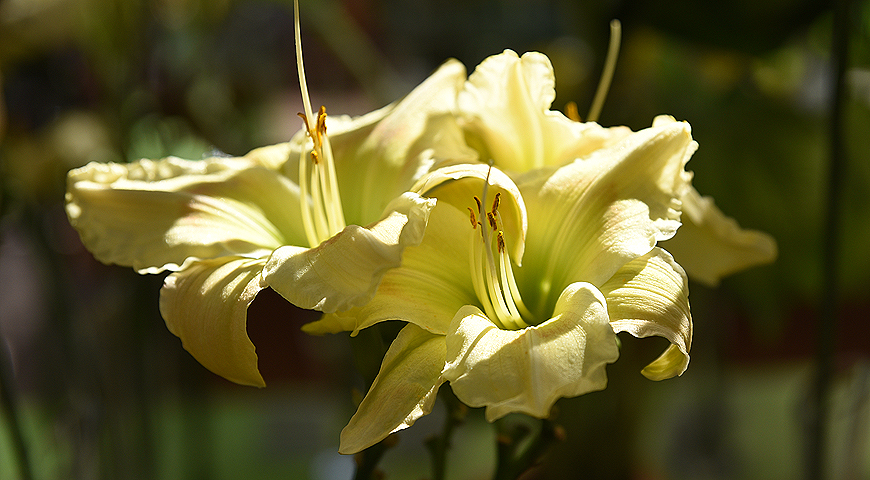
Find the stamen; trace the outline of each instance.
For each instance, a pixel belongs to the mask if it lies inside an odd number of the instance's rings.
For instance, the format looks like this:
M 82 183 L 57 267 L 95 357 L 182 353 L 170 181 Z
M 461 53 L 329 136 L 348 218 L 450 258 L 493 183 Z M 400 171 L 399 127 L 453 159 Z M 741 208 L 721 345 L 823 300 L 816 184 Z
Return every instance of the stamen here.
M 613 19 L 610 24 L 611 33 L 608 50 L 602 75 L 586 120 L 593 123 L 598 120 L 603 104 L 610 86 L 615 68 L 621 41 L 621 24 L 619 20 Z
M 313 132 L 315 125 L 312 124 L 313 119 L 308 92 L 307 83 L 305 77 L 302 53 L 301 36 L 301 29 L 299 19 L 299 7 L 298 0 L 294 0 L 294 28 L 296 48 L 297 68 L 303 100 L 303 106 L 305 110 L 306 127 L 309 133 Z
M 340 231 L 346 226 L 343 213 L 332 150 L 326 131 L 326 108 L 321 106 L 315 118 L 312 112 L 304 70 L 301 45 L 301 33 L 298 0 L 294 0 L 294 27 L 296 43 L 297 68 L 305 113 L 299 113 L 305 124 L 306 133 L 312 143 L 311 150 L 301 152 L 299 167 L 300 206 L 304 229 L 310 247 L 316 246 Z M 309 155 L 313 168 L 308 172 Z
M 568 101 L 565 107 L 565 114 L 567 118 L 573 121 L 577 122 L 581 122 L 581 118 L 579 114 L 577 103 L 573 101 Z
M 475 196 L 474 200 L 478 207 L 477 212 L 481 219 L 485 215 L 487 219 L 487 226 L 477 222 L 474 209 L 468 208 L 474 232 L 473 233 L 470 264 L 472 271 L 472 279 L 475 291 L 488 317 L 499 327 L 505 329 L 520 329 L 529 326 L 526 320 L 533 317 L 522 301 L 513 274 L 509 255 L 507 251 L 501 219 L 498 209 L 500 204 L 500 193 L 496 193 L 490 211 L 484 213 L 482 205 L 486 202 L 488 186 L 488 175 L 482 200 Z M 478 236 L 477 225 L 482 226 Z
M 476 231 L 472 233 L 472 248 L 469 249 L 470 255 L 469 264 L 471 268 L 472 277 L 472 281 L 475 293 L 483 306 L 485 314 L 501 329 L 506 329 L 506 326 L 502 324 L 499 315 L 497 315 L 489 298 L 487 283 L 485 277 L 485 259 L 481 248 L 485 243 L 481 241 L 483 233 L 481 230 L 481 236 L 478 236 Z
M 493 231 L 496 231 L 498 228 L 496 222 L 495 217 L 492 212 L 487 212 L 487 218 L 490 226 Z

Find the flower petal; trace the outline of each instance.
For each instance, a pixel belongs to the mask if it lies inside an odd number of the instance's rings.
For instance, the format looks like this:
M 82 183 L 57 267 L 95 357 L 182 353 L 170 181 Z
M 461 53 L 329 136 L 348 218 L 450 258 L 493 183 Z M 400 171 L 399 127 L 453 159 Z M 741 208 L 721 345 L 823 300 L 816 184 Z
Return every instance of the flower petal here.
M 681 122 L 660 122 L 656 126 L 634 133 L 615 146 L 597 151 L 589 157 L 572 163 L 553 172 L 543 170 L 518 181 L 529 211 L 529 245 L 535 245 L 534 254 L 528 258 L 532 272 L 538 272 L 532 280 L 526 279 L 525 291 L 540 291 L 544 309 L 555 303 L 555 296 L 564 286 L 577 281 L 585 281 L 600 286 L 628 261 L 649 252 L 658 242 L 673 236 L 679 226 L 680 208 L 678 194 L 686 188 L 690 175 L 683 168 L 695 147 L 688 124 Z M 528 284 L 540 278 L 552 280 L 549 284 Z
M 259 276 L 265 259 L 251 259 L 239 257 L 225 257 L 217 259 L 200 261 L 189 264 L 184 270 L 168 275 L 160 294 L 160 310 L 169 330 L 181 339 L 183 347 L 204 366 L 213 372 L 236 383 L 262 387 L 265 383 L 257 368 L 257 357 L 255 349 L 246 332 L 246 319 L 247 309 L 261 288 Z
M 331 312 L 349 309 L 367 302 L 374 293 L 387 270 L 400 266 L 403 252 L 408 247 L 420 244 L 435 200 L 424 198 L 412 193 L 405 193 L 393 202 L 382 219 L 366 228 L 354 225 L 349 226 L 317 247 L 310 249 L 290 246 L 278 247 L 264 267 L 263 281 L 293 304 L 303 308 Z
M 289 161 L 293 160 L 298 161 L 300 154 L 298 146 L 288 142 L 256 148 L 247 153 L 244 158 L 258 165 L 265 167 L 269 169 L 279 171 Z
M 461 164 L 446 166 L 433 171 L 423 177 L 413 186 L 412 190 L 424 196 L 438 198 L 440 202 L 447 202 L 463 212 L 467 208 L 476 209 L 474 197 L 490 203 L 498 192 L 502 194 L 498 210 L 504 222 L 504 229 L 508 247 L 517 263 L 521 265 L 524 252 L 527 227 L 528 222 L 524 200 L 516 184 L 507 175 L 497 168 L 479 164 Z M 483 200 L 484 182 L 488 182 L 486 200 Z M 484 205 L 485 210 L 491 209 L 491 205 Z
M 502 194 L 499 208 L 509 239 L 508 247 L 521 256 L 526 223 L 525 210 L 517 187 L 508 177 L 497 169 L 478 164 L 443 167 L 422 177 L 412 189 L 426 196 L 436 197 L 438 202 L 432 213 L 422 244 L 407 249 L 402 259 L 402 266 L 387 273 L 371 301 L 359 308 L 325 317 L 304 327 L 307 332 L 319 334 L 351 329 L 355 334 L 358 330 L 382 321 L 391 320 L 408 321 L 434 333 L 445 334 L 455 313 L 461 306 L 477 302 L 468 261 L 470 244 L 474 234 L 466 208 L 474 206 L 474 196 L 482 196 L 484 180 L 489 178 L 488 198 L 493 198 L 497 192 Z
M 68 176 L 67 211 L 70 221 L 80 233 L 83 243 L 102 262 L 130 266 L 142 273 L 157 273 L 164 270 L 178 270 L 185 260 L 213 258 L 225 255 L 264 256 L 279 245 L 304 241 L 298 206 L 298 189 L 289 180 L 270 168 L 258 165 L 258 159 L 283 150 L 279 148 L 256 153 L 254 160 L 246 158 L 214 158 L 198 161 L 183 160 L 172 157 L 157 161 L 143 160 L 129 164 L 93 163 L 71 171 Z
M 688 298 L 688 281 L 684 271 L 665 250 L 657 247 L 647 255 L 631 260 L 600 288 L 607 299 L 607 306 L 613 329 L 617 332 L 625 331 L 636 337 L 660 336 L 669 340 L 672 345 L 656 360 L 648 365 L 641 373 L 653 380 L 660 380 L 683 374 L 688 365 L 692 338 L 692 323 Z
M 315 334 L 334 333 L 341 331 L 356 331 L 382 321 L 393 320 L 409 321 L 431 332 L 445 334 L 450 322 L 458 308 L 476 300 L 471 280 L 468 264 L 469 233 L 461 227 L 466 226 L 471 231 L 467 212 L 462 212 L 448 203 L 439 201 L 435 206 L 430 216 L 426 232 L 419 246 L 407 248 L 402 257 L 402 265 L 387 272 L 383 277 L 375 295 L 368 303 L 348 311 L 340 311 L 302 327 L 306 332 Z
M 567 287 L 560 297 L 552 318 L 539 325 L 516 331 L 498 329 L 477 307 L 465 306 L 456 313 L 447 337 L 447 365 L 442 373 L 460 400 L 472 407 L 486 406 L 486 419 L 492 421 L 512 412 L 519 412 L 540 418 L 547 417 L 554 402 L 561 397 L 571 397 L 602 389 L 606 386 L 605 365 L 616 360 L 618 352 L 615 334 L 609 325 L 604 297 L 593 285 L 578 282 Z
M 467 146 L 456 122 L 448 115 L 454 108 L 457 93 L 465 80 L 466 70 L 460 62 L 452 60 L 445 63 L 404 98 L 380 110 L 360 118 L 360 122 L 368 121 L 368 125 L 357 123 L 333 129 L 332 124 L 327 124 L 335 159 L 339 185 L 342 197 L 353 201 L 345 201 L 344 212 L 349 223 L 364 225 L 377 218 L 391 200 L 404 192 L 422 175 L 442 161 L 476 161 L 476 153 Z
M 716 286 L 721 278 L 747 268 L 772 262 L 777 257 L 777 246 L 775 240 L 769 235 L 759 231 L 742 229 L 735 220 L 723 214 L 716 206 L 712 198 L 701 196 L 692 186 L 681 197 L 683 208 L 682 225 L 677 235 L 663 245 L 676 257 L 692 278 L 710 286 Z
M 482 152 L 481 158 L 492 158 L 496 166 L 511 172 L 521 172 L 544 166 L 559 166 L 612 143 L 631 132 L 627 127 L 604 128 L 594 122 L 581 123 L 570 120 L 560 112 L 549 109 L 555 97 L 555 79 L 551 63 L 545 55 L 535 52 L 525 53 L 521 58 L 510 49 L 485 59 L 470 76 L 459 96 L 458 102 L 460 113 L 465 120 L 463 125 L 471 137 L 468 142 Z
M 441 370 L 444 366 L 445 350 L 444 336 L 432 334 L 410 323 L 402 329 L 386 353 L 380 370 L 368 393 L 346 427 L 342 430 L 339 452 L 343 454 L 356 453 L 384 439 L 391 433 L 409 427 L 419 418 L 431 412 L 440 386 L 444 381 L 441 377 Z

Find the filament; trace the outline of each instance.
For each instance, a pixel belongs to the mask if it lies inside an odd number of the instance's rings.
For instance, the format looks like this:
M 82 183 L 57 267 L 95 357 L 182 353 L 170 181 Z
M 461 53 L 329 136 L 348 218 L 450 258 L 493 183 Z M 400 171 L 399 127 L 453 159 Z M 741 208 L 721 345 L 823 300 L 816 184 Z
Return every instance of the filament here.
M 333 154 L 326 130 L 326 108 L 321 106 L 315 117 L 312 109 L 304 69 L 302 51 L 298 0 L 294 0 L 294 28 L 296 44 L 297 68 L 301 93 L 305 112 L 299 114 L 304 122 L 307 135 L 312 143 L 310 148 L 303 148 L 300 155 L 299 170 L 300 206 L 302 221 L 309 247 L 314 247 L 341 231 L 346 225 L 343 213 Z
M 610 28 L 611 34 L 603 71 L 594 98 L 587 117 L 587 121 L 595 123 L 598 119 L 604 102 L 610 87 L 618 56 L 621 40 L 621 23 L 615 19 L 610 22 Z
M 487 316 L 500 328 L 513 330 L 529 327 L 527 319 L 531 319 L 532 315 L 523 303 L 513 275 L 510 258 L 505 245 L 503 223 L 499 212 L 500 192 L 494 197 L 491 210 L 484 211 L 489 184 L 487 175 L 482 198 L 474 197 L 477 210 L 469 208 L 473 230 L 472 246 L 470 250 L 470 265 L 474 290 Z

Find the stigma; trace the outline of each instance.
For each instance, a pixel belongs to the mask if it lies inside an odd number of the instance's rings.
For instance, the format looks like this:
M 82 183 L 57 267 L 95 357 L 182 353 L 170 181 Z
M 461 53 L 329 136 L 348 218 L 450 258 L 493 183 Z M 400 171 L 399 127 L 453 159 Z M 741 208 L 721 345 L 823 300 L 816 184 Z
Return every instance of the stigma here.
M 299 166 L 300 205 L 302 221 L 309 247 L 314 247 L 338 233 L 346 226 L 344 218 L 332 151 L 327 134 L 326 123 L 326 108 L 321 106 L 315 117 L 312 111 L 304 70 L 301 41 L 298 0 L 294 0 L 294 22 L 298 76 L 305 113 L 298 113 L 304 122 L 307 135 L 309 140 L 300 153 Z
M 500 193 L 495 194 L 489 211 L 485 210 L 489 184 L 488 174 L 482 197 L 473 196 L 476 208 L 469 208 L 473 236 L 470 251 L 470 266 L 475 293 L 483 306 L 486 314 L 500 329 L 516 330 L 528 327 L 532 316 L 522 301 L 513 273 L 511 260 L 505 245 L 504 224 L 498 210 L 500 201 Z

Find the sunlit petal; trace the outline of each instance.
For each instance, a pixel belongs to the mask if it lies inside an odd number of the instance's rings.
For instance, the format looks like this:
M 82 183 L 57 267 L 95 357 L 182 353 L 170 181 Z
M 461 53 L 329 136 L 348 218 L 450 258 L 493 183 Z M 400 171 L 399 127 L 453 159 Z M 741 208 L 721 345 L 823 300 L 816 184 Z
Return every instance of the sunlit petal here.
M 527 260 L 535 279 L 547 279 L 550 284 L 532 283 L 528 276 L 524 281 L 529 291 L 541 290 L 544 306 L 552 305 L 561 288 L 576 281 L 586 281 L 600 286 L 627 262 L 650 251 L 658 242 L 673 236 L 680 224 L 680 208 L 679 193 L 686 188 L 690 176 L 683 168 L 695 147 L 688 124 L 680 122 L 669 122 L 632 134 L 613 147 L 597 151 L 589 157 L 572 163 L 551 173 L 546 170 L 529 173 L 519 184 L 529 211 L 529 235 L 527 243 L 536 247 Z
M 303 327 L 309 333 L 333 333 L 345 330 L 354 332 L 379 322 L 390 320 L 406 320 L 435 333 L 445 334 L 452 318 L 459 307 L 474 301 L 475 296 L 471 283 L 468 265 L 468 232 L 461 227 L 468 225 L 468 214 L 459 210 L 446 202 L 438 201 L 430 216 L 426 232 L 420 245 L 404 250 L 401 267 L 390 270 L 384 275 L 376 294 L 368 303 L 353 309 L 326 316 Z
M 618 353 L 615 335 L 609 324 L 604 296 L 593 286 L 585 283 L 575 283 L 565 289 L 556 306 L 553 318 L 539 325 L 520 330 L 499 330 L 477 307 L 465 306 L 456 314 L 447 337 L 447 364 L 443 374 L 460 400 L 472 407 L 486 406 L 486 417 L 490 422 L 512 412 L 520 412 L 541 418 L 547 417 L 554 402 L 561 397 L 573 397 L 606 387 L 605 365 L 616 360 Z
M 617 332 L 625 331 L 637 337 L 660 336 L 669 340 L 672 345 L 659 357 L 641 372 L 650 379 L 660 380 L 683 374 L 688 365 L 692 336 L 692 323 L 688 298 L 688 284 L 685 272 L 668 253 L 660 248 L 656 248 L 648 254 L 630 261 L 600 288 L 607 299 L 607 306 L 613 328 Z
M 463 211 L 468 208 L 476 208 L 473 200 L 475 196 L 483 200 L 484 185 L 488 181 L 486 202 L 491 202 L 498 192 L 502 195 L 499 211 L 504 222 L 504 229 L 508 247 L 517 263 L 521 265 L 524 252 L 526 234 L 528 222 L 525 204 L 519 189 L 512 179 L 499 169 L 480 164 L 460 164 L 440 168 L 424 176 L 411 189 L 424 196 L 438 198 L 441 203 L 446 202 Z
M 265 267 L 263 275 L 264 282 L 298 307 L 326 312 L 346 310 L 367 302 L 373 295 L 383 276 L 388 270 L 399 266 L 405 249 L 411 246 L 419 245 L 423 238 L 430 212 L 435 205 L 435 200 L 422 198 L 410 192 L 399 197 L 388 207 L 388 211 L 381 220 L 367 227 L 351 225 L 317 247 L 311 249 L 289 246 L 280 247 L 272 255 Z
M 521 172 L 544 166 L 559 166 L 615 142 L 631 132 L 627 127 L 604 128 L 593 122 L 573 122 L 560 112 L 549 109 L 555 97 L 554 75 L 551 63 L 545 55 L 535 52 L 525 53 L 521 58 L 510 49 L 485 59 L 470 76 L 459 97 L 458 104 L 464 127 L 469 133 L 469 142 L 482 152 L 482 158 L 492 158 L 496 166 L 511 172 Z
M 503 198 L 499 209 L 503 214 L 505 228 L 515 240 L 508 244 L 515 252 L 522 253 L 526 220 L 524 206 L 516 186 L 506 175 L 496 169 L 477 164 L 449 166 L 434 171 L 420 179 L 412 189 L 428 197 L 434 197 L 438 202 L 429 219 L 429 224 L 421 245 L 405 249 L 401 266 L 385 274 L 375 295 L 370 302 L 357 308 L 325 317 L 304 327 L 310 333 L 330 333 L 343 330 L 357 331 L 379 322 L 390 320 L 405 320 L 434 333 L 445 334 L 456 311 L 462 306 L 476 301 L 468 263 L 470 243 L 473 230 L 467 209 L 475 205 L 474 197 L 483 195 L 484 180 L 489 179 L 488 194 L 502 193 Z
M 183 347 L 199 362 L 213 372 L 236 383 L 261 387 L 265 384 L 258 370 L 255 349 L 246 332 L 246 319 L 247 309 L 261 288 L 259 276 L 265 261 L 238 257 L 222 257 L 224 258 L 194 262 L 182 271 L 174 273 L 167 277 L 160 295 L 160 310 L 169 330 L 181 339 Z
M 439 386 L 443 383 L 441 375 L 445 357 L 445 336 L 432 334 L 410 323 L 403 328 L 386 353 L 379 373 L 355 414 L 341 433 L 340 454 L 356 453 L 384 439 L 391 433 L 409 427 L 420 417 L 431 412 Z
M 288 179 L 248 158 L 215 158 L 198 161 L 183 160 L 171 157 L 159 161 L 143 160 L 129 164 L 107 164 L 93 163 L 70 172 L 68 177 L 67 210 L 71 222 L 79 232 L 86 247 L 102 262 L 134 267 L 142 273 L 156 273 L 167 269 L 176 271 L 186 259 L 216 258 L 224 255 L 263 256 L 281 244 L 299 242 L 304 238 L 298 218 L 298 189 Z M 268 156 L 261 150 L 257 157 Z
M 421 176 L 442 162 L 473 161 L 477 159 L 476 153 L 467 146 L 453 117 L 448 115 L 454 108 L 457 93 L 465 79 L 465 68 L 460 62 L 453 60 L 445 63 L 428 78 L 402 99 L 380 110 L 362 117 L 351 125 L 334 128 L 331 123 L 327 124 L 336 163 L 341 196 L 354 201 L 346 201 L 344 207 L 345 215 L 350 223 L 365 224 L 377 218 L 392 199 L 404 192 Z
M 742 229 L 735 220 L 721 212 L 710 197 L 703 197 L 693 188 L 689 188 L 681 198 L 683 205 L 682 225 L 677 235 L 663 244 L 675 257 L 689 274 L 690 278 L 711 286 L 716 286 L 722 277 L 755 266 L 772 262 L 777 257 L 777 245 L 773 238 L 764 232 Z

